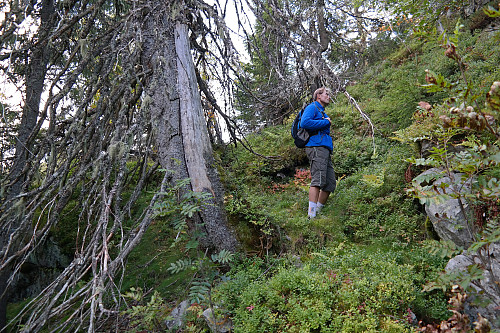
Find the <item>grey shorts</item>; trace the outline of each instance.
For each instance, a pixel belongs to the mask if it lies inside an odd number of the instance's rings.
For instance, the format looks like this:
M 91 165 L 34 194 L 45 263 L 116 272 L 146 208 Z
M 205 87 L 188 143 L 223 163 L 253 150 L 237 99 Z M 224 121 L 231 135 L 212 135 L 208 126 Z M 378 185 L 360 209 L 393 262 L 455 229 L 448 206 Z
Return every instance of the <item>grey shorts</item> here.
M 334 191 L 336 187 L 336 183 L 335 174 L 332 163 L 330 151 L 324 147 L 306 147 L 305 150 L 307 155 L 310 162 L 311 180 L 310 186 L 320 187 L 322 191 L 330 192 Z

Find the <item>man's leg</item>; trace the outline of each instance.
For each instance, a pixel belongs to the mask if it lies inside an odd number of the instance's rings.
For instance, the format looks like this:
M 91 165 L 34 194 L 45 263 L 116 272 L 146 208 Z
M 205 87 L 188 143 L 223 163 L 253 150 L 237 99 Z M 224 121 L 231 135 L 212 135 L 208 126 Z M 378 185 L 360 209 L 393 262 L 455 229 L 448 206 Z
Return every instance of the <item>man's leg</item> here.
M 314 202 L 318 202 L 318 201 L 320 197 L 320 187 L 316 186 L 311 186 L 309 190 L 309 201 Z
M 315 217 L 316 215 L 321 209 L 325 204 L 330 194 L 330 192 L 326 191 L 321 191 L 319 187 L 313 186 L 311 186 L 309 190 L 309 203 L 308 216 L 311 217 Z
M 335 190 L 336 186 L 335 172 L 334 172 L 332 163 L 330 157 L 328 157 L 327 164 L 327 178 L 326 185 L 320 192 L 318 197 L 317 210 L 318 213 L 321 209 L 326 203 L 330 194 L 331 193 Z
M 325 204 L 331 192 L 325 191 L 320 191 L 318 198 L 318 202 L 323 205 Z
M 320 188 L 316 186 L 311 186 L 309 190 L 309 199 L 308 218 L 312 218 L 316 216 L 316 212 L 317 204 L 320 194 Z
M 325 148 L 321 147 L 312 147 L 310 148 L 306 148 L 306 153 L 310 161 L 311 183 L 309 191 L 309 202 L 308 217 L 312 218 L 316 216 L 318 204 L 321 207 L 328 197 L 329 193 L 322 193 L 320 188 L 324 187 L 328 180 L 329 164 L 331 164 L 329 151 Z M 329 188 L 325 189 L 329 191 Z

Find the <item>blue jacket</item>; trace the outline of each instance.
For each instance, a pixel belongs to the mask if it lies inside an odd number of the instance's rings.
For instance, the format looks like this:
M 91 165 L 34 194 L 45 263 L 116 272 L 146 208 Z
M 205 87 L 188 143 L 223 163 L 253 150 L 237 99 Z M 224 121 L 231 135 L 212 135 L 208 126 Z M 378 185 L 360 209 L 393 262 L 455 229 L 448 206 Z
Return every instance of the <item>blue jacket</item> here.
M 319 132 L 311 137 L 305 147 L 315 147 L 320 146 L 328 148 L 332 153 L 333 147 L 332 139 L 330 135 L 330 122 L 324 118 L 328 117 L 324 111 L 325 109 L 319 102 L 315 101 L 307 106 L 304 110 L 304 112 L 301 118 L 300 127 L 304 128 L 310 132 Z

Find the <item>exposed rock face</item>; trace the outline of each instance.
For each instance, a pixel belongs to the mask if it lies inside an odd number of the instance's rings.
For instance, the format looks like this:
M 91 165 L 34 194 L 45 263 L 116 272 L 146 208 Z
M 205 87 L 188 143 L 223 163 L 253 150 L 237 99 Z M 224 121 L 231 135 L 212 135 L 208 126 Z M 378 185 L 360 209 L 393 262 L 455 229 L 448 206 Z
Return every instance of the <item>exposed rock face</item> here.
M 474 297 L 470 298 L 466 305 L 465 310 L 472 323 L 477 319 L 479 313 L 491 323 L 493 332 L 500 332 L 500 324 L 498 320 L 500 316 L 500 244 L 492 244 L 487 248 L 483 247 L 478 251 L 466 251 L 450 260 L 445 268 L 446 272 L 459 271 L 466 271 L 471 265 L 476 264 L 484 270 L 484 278 L 478 281 L 471 282 L 470 286 L 474 288 L 477 294 L 489 301 L 489 305 L 481 306 L 474 305 Z M 456 199 L 451 198 L 443 202 L 436 202 L 424 205 L 426 212 L 432 222 L 436 232 L 441 239 L 451 241 L 455 244 L 467 249 L 474 241 L 471 229 L 471 221 L 467 218 L 471 216 L 471 209 L 465 199 L 460 202 Z M 442 193 L 451 194 L 452 192 L 464 194 L 470 191 L 471 183 L 463 180 L 461 174 L 455 173 L 451 177 L 446 176 L 434 181 L 433 185 Z M 427 175 L 434 174 L 440 174 L 441 170 L 434 168 L 422 173 Z M 450 186 L 440 187 L 444 183 Z
M 188 308 L 190 304 L 188 300 L 184 300 L 175 308 L 174 308 L 170 314 L 171 320 L 166 321 L 166 325 L 169 331 L 172 330 L 177 329 L 183 326 L 184 322 L 184 317 Z
M 466 5 L 464 9 L 464 12 L 466 16 L 469 16 L 476 12 L 480 11 L 484 6 L 488 4 L 491 0 L 470 0 Z
M 435 202 L 425 205 L 425 210 L 434 227 L 435 230 L 441 239 L 451 241 L 457 245 L 466 248 L 471 244 L 473 239 L 472 232 L 468 223 L 468 216 L 470 216 L 470 208 L 466 200 L 452 199 L 442 202 Z M 462 181 L 462 174 L 453 174 L 454 181 L 447 176 L 442 177 L 433 183 L 443 194 L 447 194 L 460 193 L 464 194 L 470 191 L 471 183 Z M 426 171 L 421 175 L 440 174 L 441 169 L 433 168 Z M 451 186 L 441 188 L 441 184 L 448 184 Z
M 203 312 L 203 315 L 211 330 L 211 332 L 225 333 L 233 331 L 232 330 L 232 323 L 229 317 L 225 316 L 218 315 L 217 318 L 214 318 L 214 313 L 210 307 Z
M 477 264 L 484 268 L 484 278 L 478 281 L 474 281 L 471 285 L 477 292 L 492 302 L 484 307 L 478 307 L 469 305 L 466 309 L 466 313 L 473 323 L 477 318 L 478 313 L 489 320 L 496 331 L 500 331 L 500 327 L 495 324 L 495 320 L 500 317 L 500 286 L 495 284 L 499 282 L 500 274 L 500 245 L 496 244 L 491 244 L 488 249 L 483 249 L 476 253 L 471 254 L 463 253 L 451 259 L 448 263 L 445 269 L 447 272 L 458 271 L 465 271 L 470 265 Z M 475 300 L 471 299 L 472 303 Z
M 215 314 L 210 307 L 204 310 L 202 315 L 210 328 L 211 332 L 224 333 L 228 332 L 232 332 L 232 321 L 228 316 L 224 315 Z M 171 311 L 170 315 L 171 319 L 165 322 L 167 328 L 170 331 L 176 330 L 182 328 L 184 324 L 184 318 L 188 309 L 190 304 L 188 300 L 184 300 L 175 308 Z
M 70 259 L 63 254 L 59 246 L 50 239 L 38 247 L 27 259 L 13 283 L 12 287 L 12 291 L 9 302 L 16 302 L 38 294 L 50 283 L 58 276 L 62 269 L 69 265 Z
M 431 155 L 433 147 L 434 148 L 442 148 L 442 146 L 437 144 L 430 140 L 424 139 L 419 141 L 420 149 L 420 153 L 422 157 L 426 158 Z M 449 152 L 458 153 L 465 150 L 465 148 L 461 146 L 457 145 L 447 145 L 446 148 Z M 424 103 L 426 102 L 422 102 L 420 103 Z

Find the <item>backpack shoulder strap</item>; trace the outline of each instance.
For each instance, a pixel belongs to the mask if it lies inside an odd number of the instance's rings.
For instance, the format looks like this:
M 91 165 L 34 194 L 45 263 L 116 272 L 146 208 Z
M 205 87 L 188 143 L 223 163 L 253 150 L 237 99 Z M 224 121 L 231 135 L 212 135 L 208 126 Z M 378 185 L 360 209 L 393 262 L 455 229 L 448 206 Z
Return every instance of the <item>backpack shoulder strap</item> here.
M 326 118 L 326 113 L 322 110 L 319 108 L 318 107 L 316 104 L 316 102 L 313 103 L 318 111 L 320 111 L 321 115 L 322 113 L 323 119 Z

